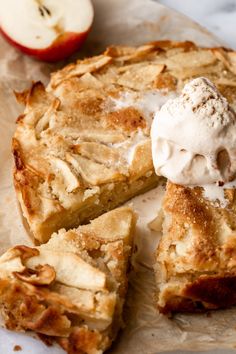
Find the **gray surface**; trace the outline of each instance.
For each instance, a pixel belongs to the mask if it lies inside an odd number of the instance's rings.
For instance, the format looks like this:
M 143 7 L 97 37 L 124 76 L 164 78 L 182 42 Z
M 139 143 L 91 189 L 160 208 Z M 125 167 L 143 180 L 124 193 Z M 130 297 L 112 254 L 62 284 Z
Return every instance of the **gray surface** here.
M 154 0 L 162 4 L 170 7 L 188 16 L 193 19 L 216 35 L 223 40 L 229 44 L 232 48 L 236 48 L 236 35 L 235 37 L 236 29 L 236 0 L 206 0 L 202 1 L 190 0 Z

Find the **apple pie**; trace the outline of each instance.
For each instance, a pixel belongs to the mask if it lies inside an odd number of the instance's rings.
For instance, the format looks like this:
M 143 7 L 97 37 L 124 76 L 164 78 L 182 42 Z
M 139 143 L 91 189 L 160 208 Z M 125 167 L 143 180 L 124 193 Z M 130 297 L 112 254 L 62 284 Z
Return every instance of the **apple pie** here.
M 162 313 L 179 312 L 196 312 L 213 309 L 229 307 L 236 304 L 236 220 L 235 216 L 236 210 L 235 198 L 236 190 L 232 189 L 224 190 L 228 205 L 224 207 L 217 202 L 206 200 L 201 187 L 190 188 L 168 182 L 163 204 L 163 234 L 156 253 L 155 273 L 159 291 L 158 296 L 158 308 Z
M 32 248 L 24 246 L 13 247 L 0 257 L 0 306 L 5 322 L 6 328 L 14 330 L 31 330 L 39 334 L 48 340 L 54 339 L 70 354 L 79 353 L 94 354 L 102 353 L 110 346 L 122 324 L 122 312 L 127 286 L 127 271 L 132 245 L 132 235 L 136 220 L 131 208 L 123 207 L 106 213 L 88 224 L 68 231 L 61 229 L 58 233 L 54 233 L 48 243 Z
M 118 46 L 110 47 L 101 55 L 78 61 L 53 74 L 47 89 L 40 82 L 34 83 L 30 90 L 16 95 L 18 100 L 26 105 L 24 113 L 18 117 L 16 130 L 13 140 L 13 153 L 15 160 L 14 182 L 17 195 L 24 215 L 34 236 L 40 243 L 47 242 L 51 234 L 63 227 L 67 229 L 85 223 L 103 213 L 116 207 L 136 195 L 156 186 L 162 178 L 155 175 L 152 160 L 150 142 L 150 127 L 154 113 L 169 97 L 173 97 L 190 78 L 203 75 L 212 80 L 233 105 L 236 82 L 236 54 L 221 48 L 213 49 L 199 48 L 191 42 L 158 41 L 135 48 Z

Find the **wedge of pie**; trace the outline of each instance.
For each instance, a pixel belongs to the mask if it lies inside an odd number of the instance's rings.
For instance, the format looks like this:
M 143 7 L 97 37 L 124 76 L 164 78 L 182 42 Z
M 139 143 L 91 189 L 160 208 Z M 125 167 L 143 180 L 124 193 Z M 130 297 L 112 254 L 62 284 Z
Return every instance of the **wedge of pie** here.
M 228 201 L 227 207 L 221 207 L 203 196 L 201 187 L 190 188 L 173 184 L 168 182 L 163 204 L 164 221 L 163 226 L 163 235 L 156 253 L 155 273 L 159 291 L 157 304 L 162 313 L 179 312 L 196 312 L 205 310 L 229 307 L 236 304 L 236 218 L 235 189 L 225 190 L 225 196 Z
M 53 74 L 47 89 L 40 83 L 35 83 L 29 91 L 17 95 L 18 101 L 25 103 L 25 112 L 17 119 L 17 129 L 13 139 L 13 152 L 15 160 L 14 182 L 20 204 L 34 237 L 40 242 L 46 242 L 52 233 L 63 227 L 67 229 L 85 223 L 106 211 L 110 210 L 132 197 L 157 185 L 160 180 L 154 173 L 151 154 L 149 132 L 154 111 L 179 89 L 191 78 L 204 75 L 213 81 L 233 105 L 236 81 L 235 77 L 236 67 L 235 53 L 222 49 L 202 49 L 189 42 L 160 41 L 137 47 L 110 47 L 102 55 L 78 61 Z
M 48 338 L 56 340 L 69 354 L 82 353 L 91 354 L 102 353 L 110 346 L 122 324 L 122 312 L 127 286 L 127 271 L 132 245 L 132 234 L 135 224 L 135 217 L 131 209 L 123 207 L 104 214 L 87 225 L 67 231 L 63 229 L 53 234 L 49 242 L 38 247 L 15 246 L 0 257 L 0 308 L 5 320 L 6 328 L 16 330 L 31 330 Z

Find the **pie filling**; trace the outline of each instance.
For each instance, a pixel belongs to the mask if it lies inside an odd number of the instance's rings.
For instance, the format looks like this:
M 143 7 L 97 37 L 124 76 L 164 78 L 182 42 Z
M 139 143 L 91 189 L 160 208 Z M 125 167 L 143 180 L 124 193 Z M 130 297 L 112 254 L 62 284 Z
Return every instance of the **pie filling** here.
M 54 233 L 49 242 L 37 247 L 15 246 L 0 257 L 0 269 L 1 273 L 0 286 L 0 304 L 7 328 L 15 330 L 32 330 L 44 336 L 53 338 L 69 353 L 102 353 L 113 341 L 122 323 L 122 312 L 127 286 L 127 270 L 132 247 L 132 236 L 135 225 L 135 216 L 130 208 L 124 207 L 104 214 L 87 225 L 68 231 L 61 229 L 58 233 Z

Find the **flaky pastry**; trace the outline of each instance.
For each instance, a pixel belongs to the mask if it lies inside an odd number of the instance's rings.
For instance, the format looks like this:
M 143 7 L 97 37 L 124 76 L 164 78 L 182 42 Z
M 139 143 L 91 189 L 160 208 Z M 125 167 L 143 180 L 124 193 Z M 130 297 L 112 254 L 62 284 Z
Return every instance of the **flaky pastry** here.
M 155 273 L 158 286 L 158 298 L 157 302 L 159 310 L 164 313 L 177 312 L 194 312 L 229 307 L 236 304 L 235 288 L 236 280 L 236 214 L 235 200 L 236 190 L 225 190 L 225 196 L 228 202 L 227 207 L 221 207 L 219 203 L 207 200 L 204 196 L 201 187 L 189 188 L 168 182 L 163 204 L 163 234 L 156 253 Z
M 89 354 L 100 354 L 110 346 L 122 324 L 122 312 L 127 286 L 127 271 L 132 245 L 132 235 L 135 224 L 135 216 L 130 208 L 124 207 L 109 212 L 92 221 L 90 224 L 66 232 L 63 228 L 57 233 L 53 234 L 49 242 L 38 247 L 15 246 L 0 257 L 0 306 L 7 328 L 14 330 L 31 330 L 39 334 L 48 340 L 54 339 L 70 354 L 84 353 Z
M 178 90 L 191 78 L 204 75 L 212 80 L 233 106 L 236 84 L 235 53 L 221 48 L 209 49 L 202 49 L 190 42 L 182 42 L 161 41 L 147 44 L 136 48 L 132 47 L 113 46 L 107 49 L 104 54 L 76 62 L 53 74 L 47 89 L 40 83 L 35 83 L 30 90 L 17 95 L 18 100 L 25 104 L 25 112 L 17 119 L 17 127 L 13 140 L 13 152 L 15 160 L 14 182 L 20 204 L 34 237 L 40 242 L 46 242 L 52 233 L 63 227 L 67 229 L 85 223 L 106 211 L 112 209 L 132 197 L 157 185 L 160 178 L 155 175 L 152 162 L 149 132 L 154 110 Z

